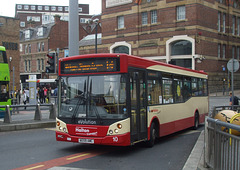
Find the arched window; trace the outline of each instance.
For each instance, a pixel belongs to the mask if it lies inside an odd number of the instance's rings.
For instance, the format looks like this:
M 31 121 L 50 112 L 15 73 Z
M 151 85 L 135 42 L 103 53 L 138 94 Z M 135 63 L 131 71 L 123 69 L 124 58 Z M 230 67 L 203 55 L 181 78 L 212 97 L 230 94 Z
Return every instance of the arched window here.
M 178 55 L 192 55 L 192 43 L 190 41 L 184 40 L 177 40 L 179 41 L 175 41 L 171 43 L 171 56 Z
M 129 54 L 129 48 L 126 46 L 118 46 L 113 49 L 113 53 L 122 53 Z

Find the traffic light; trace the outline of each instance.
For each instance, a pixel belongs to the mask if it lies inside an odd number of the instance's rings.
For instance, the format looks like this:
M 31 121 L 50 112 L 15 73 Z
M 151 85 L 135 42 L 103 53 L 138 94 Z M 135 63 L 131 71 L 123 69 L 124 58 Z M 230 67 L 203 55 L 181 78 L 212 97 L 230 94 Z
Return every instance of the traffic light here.
M 56 54 L 54 53 L 51 53 L 47 54 L 48 59 L 47 63 L 50 65 L 46 66 L 46 73 L 55 73 L 56 69 L 55 71 L 56 67 L 55 58 Z

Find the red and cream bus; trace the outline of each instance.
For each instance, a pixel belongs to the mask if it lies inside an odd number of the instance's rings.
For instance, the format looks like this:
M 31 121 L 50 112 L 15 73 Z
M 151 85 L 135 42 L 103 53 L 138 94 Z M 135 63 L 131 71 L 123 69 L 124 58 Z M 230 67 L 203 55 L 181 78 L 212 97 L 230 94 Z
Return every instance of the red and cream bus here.
M 56 121 L 56 137 L 57 141 L 62 141 L 82 143 L 123 146 L 132 145 L 139 142 L 145 141 L 149 146 L 153 146 L 156 138 L 171 134 L 178 131 L 191 127 L 197 128 L 200 123 L 204 122 L 204 118 L 208 111 L 208 96 L 207 81 L 208 75 L 203 72 L 180 67 L 125 54 L 93 54 L 89 55 L 81 55 L 59 59 L 58 110 L 58 115 Z

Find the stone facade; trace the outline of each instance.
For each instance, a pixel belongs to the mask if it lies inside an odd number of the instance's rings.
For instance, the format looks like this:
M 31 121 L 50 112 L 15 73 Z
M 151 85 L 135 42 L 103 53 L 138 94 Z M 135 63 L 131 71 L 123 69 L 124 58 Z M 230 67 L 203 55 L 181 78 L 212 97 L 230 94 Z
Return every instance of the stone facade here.
M 8 17 L 0 16 L 0 40 L 1 40 L 0 44 L 1 46 L 5 46 L 8 60 L 9 65 L 10 69 L 10 90 L 15 89 L 13 90 L 20 89 L 20 80 L 19 73 L 20 75 L 19 65 L 20 61 L 19 46 L 19 20 L 14 18 Z M 10 56 L 12 59 L 11 63 L 10 61 Z M 13 87 L 13 79 L 14 81 L 14 86 L 16 87 Z M 14 79 L 13 77 L 14 74 Z M 14 70 L 13 68 L 14 66 Z

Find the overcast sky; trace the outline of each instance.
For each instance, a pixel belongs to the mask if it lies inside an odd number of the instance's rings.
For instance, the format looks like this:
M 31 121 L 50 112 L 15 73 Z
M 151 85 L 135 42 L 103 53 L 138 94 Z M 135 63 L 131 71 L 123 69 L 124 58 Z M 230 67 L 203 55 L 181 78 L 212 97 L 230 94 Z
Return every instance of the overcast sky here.
M 28 4 L 45 5 L 59 5 L 68 6 L 69 4 L 69 0 L 1 0 L 0 11 L 0 15 L 3 16 L 14 17 L 15 15 L 15 4 Z M 79 4 L 89 4 L 90 13 L 91 15 L 96 14 L 100 14 L 101 12 L 101 4 L 102 0 L 78 0 Z

